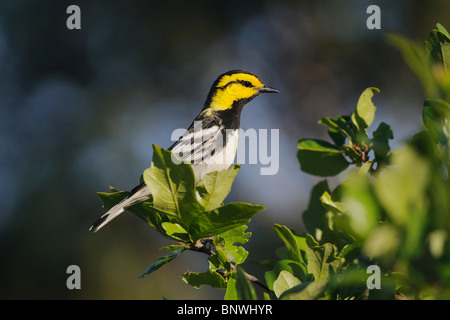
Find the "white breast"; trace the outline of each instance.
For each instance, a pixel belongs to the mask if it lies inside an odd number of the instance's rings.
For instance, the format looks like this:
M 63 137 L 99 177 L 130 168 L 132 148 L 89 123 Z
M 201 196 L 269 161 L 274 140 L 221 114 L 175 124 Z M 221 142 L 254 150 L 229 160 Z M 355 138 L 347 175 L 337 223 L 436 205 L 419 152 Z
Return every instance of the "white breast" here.
M 189 133 L 182 137 L 182 141 L 175 146 L 172 151 L 176 154 L 179 155 L 182 160 L 187 160 L 191 162 L 197 181 L 201 180 L 205 175 L 211 172 L 224 170 L 229 168 L 234 162 L 238 144 L 238 136 L 239 130 L 226 130 L 226 142 L 224 143 L 222 132 L 218 125 L 204 130 L 200 134 L 198 131 Z M 192 138 L 194 138 L 194 142 L 192 145 Z M 194 148 L 194 152 L 192 154 L 192 148 Z

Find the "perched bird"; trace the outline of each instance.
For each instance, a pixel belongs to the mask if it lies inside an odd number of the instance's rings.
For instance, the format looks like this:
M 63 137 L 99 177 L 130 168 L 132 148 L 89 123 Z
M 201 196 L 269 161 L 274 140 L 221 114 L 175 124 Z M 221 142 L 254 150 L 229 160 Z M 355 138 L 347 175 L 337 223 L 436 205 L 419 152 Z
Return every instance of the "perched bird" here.
M 207 173 L 228 169 L 233 162 L 236 154 L 241 112 L 244 106 L 254 98 L 263 93 L 278 93 L 278 90 L 265 86 L 256 76 L 249 72 L 241 70 L 232 70 L 219 76 L 212 86 L 208 94 L 202 110 L 187 130 L 168 150 L 177 155 L 180 160 L 187 160 L 191 163 L 197 181 L 201 180 Z M 121 201 L 98 219 L 90 228 L 90 232 L 95 232 L 122 213 L 126 208 L 149 199 L 152 195 L 146 184 L 142 183 L 133 189 L 128 197 Z

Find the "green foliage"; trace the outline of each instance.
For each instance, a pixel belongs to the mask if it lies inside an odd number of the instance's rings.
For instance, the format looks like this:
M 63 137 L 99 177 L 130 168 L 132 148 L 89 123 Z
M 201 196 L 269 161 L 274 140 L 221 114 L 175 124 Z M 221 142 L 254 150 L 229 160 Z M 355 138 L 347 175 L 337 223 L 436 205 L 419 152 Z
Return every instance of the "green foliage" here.
M 402 53 L 406 60 L 421 80 L 429 98 L 425 100 L 422 114 L 424 129 L 408 140 L 396 152 L 391 152 L 389 142 L 393 137 L 392 129 L 383 121 L 369 138 L 367 131 L 374 119 L 376 110 L 371 98 L 378 90 L 370 87 L 361 94 L 354 112 L 349 116 L 338 116 L 320 119 L 319 123 L 328 127 L 328 132 L 333 143 L 317 140 L 300 140 L 298 156 L 302 171 L 319 176 L 335 175 L 348 168 L 342 164 L 342 157 L 354 166 L 333 190 L 326 180 L 318 182 L 312 189 L 309 205 L 303 214 L 303 221 L 309 233 L 298 235 L 288 227 L 275 225 L 274 230 L 285 245 L 279 260 L 265 277 L 270 289 L 278 299 L 401 299 L 450 298 L 450 199 L 449 166 L 450 80 L 450 38 L 448 33 L 439 23 L 436 30 L 432 30 L 423 48 L 403 37 L 391 34 L 388 38 Z M 381 289 L 370 289 L 366 283 L 369 275 L 366 268 L 370 265 L 379 265 L 381 272 Z M 307 239 L 301 244 L 295 239 Z
M 270 290 L 273 290 L 275 296 L 280 299 L 315 299 L 320 297 L 327 287 L 329 275 L 338 272 L 342 266 L 343 258 L 337 255 L 337 249 L 333 244 L 327 243 L 321 245 L 309 234 L 296 235 L 285 226 L 275 225 L 274 229 L 289 249 L 281 254 L 282 259 L 275 264 L 273 270 L 266 272 L 265 277 L 267 283 Z M 303 257 L 296 260 L 285 259 L 290 256 Z
M 450 37 L 448 31 L 441 25 L 437 23 L 437 28 L 430 31 L 429 37 L 422 46 L 402 36 L 393 33 L 388 35 L 388 41 L 400 50 L 405 60 L 421 81 L 425 91 L 426 96 L 430 98 L 442 98 L 449 101 L 450 97 Z
M 301 139 L 298 144 L 298 157 L 302 171 L 314 175 L 323 177 L 336 175 L 347 169 L 350 164 L 354 164 L 358 166 L 368 163 L 369 151 L 375 152 L 377 163 L 381 164 L 387 162 L 390 154 L 389 140 L 394 138 L 390 126 L 382 122 L 374 132 L 370 139 L 367 130 L 374 120 L 376 108 L 372 101 L 374 94 L 380 91 L 376 88 L 367 88 L 361 95 L 359 99 L 355 110 L 351 115 L 322 118 L 318 123 L 328 127 L 328 133 L 333 143 L 321 140 L 313 139 Z M 369 165 L 366 169 L 371 170 L 373 166 Z
M 257 297 L 254 288 L 250 282 L 247 275 L 241 266 L 237 266 L 237 272 L 232 274 L 228 281 L 226 293 L 224 299 L 227 300 L 257 300 Z
M 450 184 L 449 180 L 450 158 L 450 35 L 439 23 L 422 47 L 408 39 L 392 33 L 388 37 L 389 42 L 398 48 L 407 62 L 422 82 L 427 98 L 424 102 L 422 116 L 424 127 L 393 152 L 388 142 L 394 137 L 392 128 L 384 122 L 371 129 L 377 110 L 372 100 L 378 89 L 368 88 L 362 92 L 352 114 L 321 118 L 319 123 L 327 128 L 331 141 L 304 138 L 298 142 L 298 158 L 301 170 L 310 174 L 322 177 L 334 176 L 347 170 L 338 184 L 332 188 L 327 180 L 320 181 L 312 188 L 308 205 L 302 216 L 306 232 L 299 233 L 287 226 L 275 224 L 273 230 L 283 245 L 277 251 L 278 259 L 264 275 L 266 298 L 286 300 L 311 299 L 450 299 Z M 208 254 L 209 268 L 204 272 L 185 272 L 182 277 L 183 281 L 197 288 L 204 285 L 226 290 L 225 300 L 241 299 L 252 300 L 257 298 L 251 281 L 260 282 L 241 268 L 249 253 L 241 246 L 246 243 L 251 234 L 246 232 L 247 224 L 256 212 L 263 210 L 263 206 L 240 202 L 223 204 L 239 169 L 238 165 L 224 171 L 210 173 L 197 184 L 190 164 L 173 164 L 170 152 L 155 146 L 152 166 L 144 172 L 143 177 L 153 196 L 151 200 L 129 208 L 165 237 L 177 243 L 162 248 L 170 252 L 152 264 L 140 277 L 155 271 L 187 250 L 199 251 Z M 111 188 L 112 193 L 99 193 L 105 208 L 110 208 L 129 194 Z M 381 289 L 368 288 L 368 266 L 378 265 L 380 271 Z
M 152 198 L 141 204 L 135 205 L 128 209 L 142 218 L 163 236 L 177 243 L 162 248 L 171 252 L 152 263 L 140 277 L 150 274 L 177 257 L 186 250 L 200 251 L 207 254 L 210 266 L 208 270 L 200 273 L 188 271 L 182 275 L 183 281 L 197 288 L 204 284 L 220 289 L 227 289 L 227 296 L 234 290 L 238 296 L 251 297 L 251 291 L 245 284 L 240 284 L 242 278 L 236 270 L 236 266 L 243 263 L 249 254 L 240 244 L 245 244 L 252 233 L 245 232 L 248 223 L 254 214 L 264 209 L 263 205 L 254 205 L 242 202 L 222 204 L 226 197 L 239 170 L 240 166 L 236 165 L 227 170 L 210 173 L 197 183 L 191 165 L 186 163 L 173 163 L 171 152 L 153 145 L 154 152 L 151 167 L 144 171 L 143 178 L 152 194 Z M 126 197 L 129 193 L 111 188 L 112 193 L 99 193 L 105 208 L 110 208 Z

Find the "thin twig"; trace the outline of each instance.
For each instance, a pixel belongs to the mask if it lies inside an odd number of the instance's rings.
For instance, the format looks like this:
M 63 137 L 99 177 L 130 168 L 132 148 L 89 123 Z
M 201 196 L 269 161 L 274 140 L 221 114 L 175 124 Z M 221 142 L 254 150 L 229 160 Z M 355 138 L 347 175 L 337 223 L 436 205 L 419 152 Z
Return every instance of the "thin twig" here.
M 256 277 L 246 272 L 244 272 L 248 279 L 254 283 L 259 286 L 263 289 L 268 293 L 270 293 L 270 289 L 267 286 L 267 285 L 262 282 Z

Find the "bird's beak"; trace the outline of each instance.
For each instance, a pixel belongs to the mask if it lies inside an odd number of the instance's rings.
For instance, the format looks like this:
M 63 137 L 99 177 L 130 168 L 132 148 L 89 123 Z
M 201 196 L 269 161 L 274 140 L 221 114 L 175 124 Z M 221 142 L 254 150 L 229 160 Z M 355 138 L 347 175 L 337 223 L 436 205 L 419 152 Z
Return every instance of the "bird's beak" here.
M 257 91 L 260 93 L 279 93 L 279 91 L 273 88 L 267 86 L 264 86 L 257 88 Z

